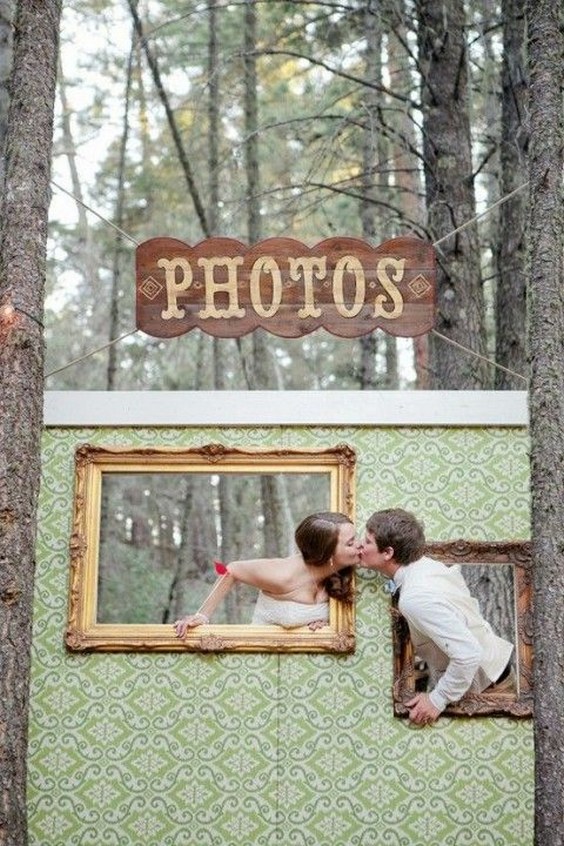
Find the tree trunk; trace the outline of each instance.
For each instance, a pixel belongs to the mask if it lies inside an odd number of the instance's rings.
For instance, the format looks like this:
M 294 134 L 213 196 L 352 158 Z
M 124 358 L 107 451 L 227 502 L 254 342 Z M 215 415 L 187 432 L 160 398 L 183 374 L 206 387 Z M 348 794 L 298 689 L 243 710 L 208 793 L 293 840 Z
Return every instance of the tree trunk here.
M 372 242 L 379 240 L 377 233 L 375 206 L 374 201 L 375 179 L 378 173 L 379 155 L 379 146 L 385 142 L 384 133 L 379 131 L 378 113 L 381 97 L 380 92 L 367 86 L 363 104 L 364 118 L 365 122 L 362 139 L 363 162 L 362 167 L 362 197 L 360 205 L 360 213 L 363 237 Z M 381 61 L 382 39 L 382 27 L 380 17 L 377 13 L 375 0 L 369 0 L 364 13 L 366 45 L 365 54 L 365 68 L 366 78 L 380 84 L 382 75 Z M 359 339 L 360 355 L 359 388 L 363 390 L 371 390 L 376 387 L 378 381 L 376 372 L 379 335 L 374 332 Z
M 482 615 L 490 624 L 497 635 L 516 644 L 516 634 L 514 573 L 512 565 L 471 564 L 461 566 L 462 573 L 471 594 L 478 602 Z
M 253 243 L 261 239 L 260 190 L 260 172 L 258 138 L 258 106 L 256 52 L 257 30 L 257 0 L 245 0 L 244 33 L 244 51 L 245 87 L 244 91 L 245 113 L 245 162 L 247 181 L 247 226 L 249 243 Z M 288 510 L 286 506 L 286 491 L 279 477 L 261 475 L 261 490 L 262 512 L 264 516 L 264 531 L 265 555 L 280 555 L 280 551 L 278 538 L 284 534 L 284 516 Z M 268 389 L 272 382 L 275 363 L 270 353 L 270 346 L 264 330 L 258 329 L 253 332 L 253 369 L 251 385 L 252 389 Z
M 219 191 L 219 140 L 220 114 L 218 49 L 217 38 L 217 0 L 209 0 L 208 55 L 208 167 L 209 189 L 209 203 L 208 220 L 211 235 L 216 235 L 218 231 L 219 204 L 220 200 Z
M 526 335 L 526 229 L 529 198 L 527 190 L 522 190 L 500 207 L 500 241 L 498 261 L 499 271 L 496 295 L 496 362 L 524 376 L 528 371 Z M 529 140 L 528 117 L 528 80 L 525 35 L 525 14 L 520 0 L 503 0 L 502 9 L 504 50 L 503 55 L 502 86 L 501 192 L 503 197 L 528 182 L 527 151 Z M 495 389 L 523 389 L 522 381 L 502 370 L 496 369 Z
M 244 81 L 245 137 L 244 143 L 246 176 L 247 180 L 247 225 L 249 242 L 253 243 L 261 238 L 260 207 L 259 195 L 260 181 L 258 151 L 258 107 L 257 84 L 256 51 L 257 16 L 256 0 L 245 0 L 244 31 Z
M 394 90 L 406 98 L 404 108 L 398 106 L 394 114 L 394 140 L 392 146 L 395 178 L 395 182 L 399 191 L 398 202 L 403 214 L 404 226 L 418 234 L 423 233 L 425 226 L 425 209 L 423 199 L 423 191 L 414 120 L 407 104 L 412 87 L 411 73 L 406 60 L 404 45 L 408 43 L 408 33 L 402 21 L 407 18 L 404 0 L 401 5 L 399 20 L 388 40 L 388 54 L 389 76 L 394 82 Z M 429 389 L 429 349 L 428 334 L 413 338 L 413 362 L 417 389 Z
M 85 206 L 83 200 L 82 191 L 77 162 L 76 146 L 74 141 L 71 123 L 71 111 L 66 92 L 66 80 L 61 59 L 59 57 L 58 68 L 58 95 L 60 100 L 61 114 L 61 126 L 65 152 L 70 174 L 73 194 L 76 199 L 76 207 L 78 218 L 78 226 L 79 238 L 86 253 L 90 251 L 90 244 L 88 220 Z
M 259 196 L 260 186 L 260 175 L 258 141 L 258 105 L 256 55 L 257 11 L 256 0 L 245 0 L 244 15 L 244 80 L 245 138 L 244 145 L 247 186 L 247 224 L 248 240 L 250 244 L 260 241 L 261 235 L 260 202 Z M 252 340 L 253 354 L 253 385 L 255 389 L 268 389 L 270 369 L 269 346 L 265 331 L 258 329 L 253 332 Z
M 535 838 L 536 846 L 561 846 L 564 842 L 564 467 L 564 332 L 563 264 L 564 232 L 562 185 L 564 121 L 561 82 L 563 75 L 564 31 L 562 5 L 551 0 L 527 0 L 530 73 L 531 134 L 530 159 L 530 326 L 529 337 L 531 366 L 530 407 L 533 571 L 534 575 L 534 610 L 533 629 L 535 650 L 534 683 L 536 777 Z
M 377 333 L 373 332 L 360 339 L 360 361 L 359 386 L 360 390 L 371 390 L 376 389 L 377 385 L 376 370 L 376 365 L 378 346 L 378 338 Z
M 217 0 L 210 0 L 208 10 L 209 17 L 208 34 L 208 181 L 209 200 L 208 217 L 211 236 L 219 233 L 220 188 L 219 181 L 219 148 L 220 126 L 220 97 L 217 28 Z M 228 340 L 213 337 L 212 345 L 214 390 L 225 390 L 225 380 L 226 364 L 224 352 Z M 224 486 L 220 477 L 220 499 L 222 502 L 221 491 Z
M 6 151 L 5 188 L 0 246 L 0 375 L 2 416 L 0 420 L 0 664 L 0 789 L 0 843 L 4 846 L 24 846 L 27 842 L 26 802 L 26 763 L 37 497 L 39 489 L 43 391 L 43 307 L 46 261 L 47 216 L 50 197 L 50 172 L 59 24 L 61 8 L 57 1 L 20 0 L 16 19 Z
M 486 208 L 490 208 L 499 199 L 501 130 L 499 90 L 500 81 L 498 32 L 499 16 L 497 5 L 489 0 L 474 0 L 469 5 L 477 24 L 481 29 L 481 59 L 470 72 L 470 79 L 473 92 L 471 110 L 471 119 L 473 123 L 480 121 L 484 128 L 477 146 L 477 161 L 474 168 L 480 172 L 480 184 Z M 500 237 L 499 211 L 495 209 L 487 214 L 482 223 L 480 242 L 483 263 L 487 268 L 488 278 L 493 275 L 486 256 L 495 257 Z
M 245 0 L 244 13 L 244 99 L 245 121 L 244 129 L 245 137 L 244 146 L 247 187 L 247 226 L 248 240 L 250 244 L 259 241 L 262 235 L 261 230 L 260 203 L 259 195 L 260 189 L 260 175 L 258 137 L 258 106 L 256 52 L 257 24 L 257 0 Z M 253 332 L 252 339 L 253 358 L 252 389 L 268 389 L 272 365 L 266 331 L 258 329 Z
M 69 169 L 73 195 L 75 202 L 78 220 L 76 231 L 76 263 L 80 268 L 80 274 L 84 282 L 77 286 L 80 298 L 85 302 L 94 302 L 100 299 L 99 294 L 101 283 L 99 268 L 100 264 L 99 256 L 94 239 L 85 206 L 81 181 L 77 159 L 77 149 L 74 138 L 71 117 L 72 113 L 67 96 L 67 84 L 61 59 L 59 58 L 58 67 L 57 88 L 61 111 L 61 128 L 65 155 Z M 85 353 L 91 346 L 91 340 L 84 334 L 79 342 L 81 346 L 80 354 Z
M 385 340 L 385 359 L 386 365 L 384 382 L 383 387 L 388 390 L 397 390 L 399 386 L 399 368 L 397 344 L 396 336 L 386 335 Z
M 376 215 L 374 201 L 375 181 L 378 174 L 378 141 L 385 138 L 378 123 L 379 92 L 371 87 L 367 87 L 361 104 L 364 120 L 362 139 L 362 195 L 360 203 L 360 214 L 363 237 L 369 240 L 377 239 Z M 381 60 L 382 40 L 381 21 L 377 15 L 374 0 L 368 0 L 364 14 L 366 46 L 365 51 L 365 75 L 371 82 L 381 82 Z
M 454 235 L 452 233 L 475 216 L 475 204 L 469 122 L 467 57 L 463 0 L 417 0 L 419 59 L 422 78 L 423 140 L 429 233 L 433 241 L 445 238 L 437 247 L 438 263 L 438 298 L 437 331 L 463 346 L 484 356 L 485 350 L 484 314 L 477 229 L 475 223 Z M 487 387 L 487 375 L 483 363 L 436 336 L 431 336 L 431 387 L 439 389 L 478 389 Z
M 12 36 L 13 28 L 14 4 L 13 0 L 0 0 L 0 196 L 1 198 L 4 183 L 5 161 L 4 157 L 10 95 L 8 86 L 12 62 L 13 40 Z
M 123 230 L 126 156 L 129 133 L 129 116 L 131 93 L 133 62 L 135 50 L 135 33 L 133 29 L 131 48 L 128 59 L 126 74 L 125 99 L 117 178 L 117 193 L 115 211 L 115 226 Z M 111 343 L 119 334 L 119 303 L 122 253 L 122 237 L 119 233 L 115 236 L 112 266 L 112 282 L 110 296 L 110 308 L 108 339 Z M 108 391 L 114 390 L 115 386 L 117 366 L 117 350 L 115 344 L 110 344 L 108 351 L 107 380 L 106 386 Z

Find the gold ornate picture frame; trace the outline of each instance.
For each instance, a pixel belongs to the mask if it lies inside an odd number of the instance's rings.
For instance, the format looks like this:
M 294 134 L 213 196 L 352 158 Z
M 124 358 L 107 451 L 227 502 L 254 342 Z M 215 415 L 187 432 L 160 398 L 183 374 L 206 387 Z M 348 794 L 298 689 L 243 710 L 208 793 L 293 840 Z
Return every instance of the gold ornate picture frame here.
M 533 712 L 532 579 L 531 544 L 527 541 L 497 542 L 457 540 L 450 542 L 431 542 L 427 544 L 426 555 L 449 564 L 459 564 L 468 583 L 473 571 L 465 568 L 476 568 L 477 581 L 485 582 L 485 590 L 494 593 L 490 588 L 493 583 L 506 583 L 505 598 L 497 597 L 499 608 L 508 607 L 512 615 L 513 640 L 515 645 L 512 662 L 515 679 L 514 689 L 507 691 L 486 690 L 479 694 L 469 692 L 458 702 L 447 706 L 443 714 L 449 716 L 505 715 L 515 717 L 531 717 Z M 425 689 L 425 667 L 420 665 L 414 655 L 407 624 L 397 609 L 397 598 L 393 596 L 391 609 L 394 664 L 393 696 L 394 714 L 399 717 L 408 717 L 408 709 L 405 703 L 419 690 Z M 499 609 L 499 621 L 508 616 Z M 506 635 L 490 620 L 498 634 Z M 471 593 L 476 594 L 469 583 Z
M 269 512 L 273 517 L 283 510 L 291 512 L 294 526 L 309 513 L 320 510 L 339 511 L 354 517 L 354 479 L 356 454 L 346 443 L 325 449 L 244 449 L 215 444 L 193 447 L 109 447 L 84 444 L 76 450 L 73 524 L 70 545 L 69 607 L 66 646 L 71 651 L 327 652 L 351 653 L 355 646 L 353 604 L 330 600 L 330 624 L 318 630 L 252 625 L 243 621 L 214 623 L 191 629 L 183 640 L 176 637 L 172 623 L 178 614 L 179 591 L 182 584 L 183 613 L 193 613 L 214 580 L 213 562 L 219 544 L 224 543 L 226 560 L 268 556 L 252 553 L 267 519 L 260 511 L 260 489 L 288 487 L 283 503 Z M 238 517 L 238 532 L 231 532 L 243 554 L 233 555 L 227 541 L 229 513 Z M 237 606 L 237 613 L 244 613 L 252 599 L 245 596 Z M 285 543 L 294 542 L 287 513 Z M 224 499 L 233 498 L 228 510 L 221 495 Z M 289 554 L 289 547 L 275 554 Z

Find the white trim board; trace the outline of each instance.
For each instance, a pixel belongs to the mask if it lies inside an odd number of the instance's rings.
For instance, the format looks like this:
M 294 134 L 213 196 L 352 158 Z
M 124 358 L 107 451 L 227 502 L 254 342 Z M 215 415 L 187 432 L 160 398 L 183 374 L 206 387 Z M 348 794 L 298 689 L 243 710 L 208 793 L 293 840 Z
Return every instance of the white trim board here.
M 44 403 L 44 423 L 49 427 L 84 426 L 233 426 L 314 425 L 349 426 L 528 426 L 527 392 L 523 391 L 177 391 L 114 392 L 96 391 L 46 391 Z

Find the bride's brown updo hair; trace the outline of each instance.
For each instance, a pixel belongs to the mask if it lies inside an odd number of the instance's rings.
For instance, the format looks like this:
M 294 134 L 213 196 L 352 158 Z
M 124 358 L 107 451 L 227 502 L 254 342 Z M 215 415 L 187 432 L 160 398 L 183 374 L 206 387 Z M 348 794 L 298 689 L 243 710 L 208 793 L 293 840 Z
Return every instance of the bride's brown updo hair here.
M 298 548 L 306 564 L 314 566 L 320 566 L 329 562 L 337 546 L 339 534 L 339 529 L 342 524 L 352 524 L 352 520 L 347 515 L 337 512 L 317 512 L 306 517 L 297 527 L 295 533 L 295 540 Z M 323 585 L 329 596 L 336 599 L 347 602 L 352 602 L 354 597 L 353 584 L 353 567 L 346 567 L 332 574 L 325 579 Z

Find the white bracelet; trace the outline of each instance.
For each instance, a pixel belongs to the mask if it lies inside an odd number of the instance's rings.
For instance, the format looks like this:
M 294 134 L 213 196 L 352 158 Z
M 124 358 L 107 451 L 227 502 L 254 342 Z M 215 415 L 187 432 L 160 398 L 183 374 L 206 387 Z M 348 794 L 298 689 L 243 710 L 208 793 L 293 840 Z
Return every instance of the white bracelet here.
M 198 611 L 195 616 L 198 617 L 202 618 L 205 624 L 209 624 L 210 620 L 208 616 L 202 612 Z

